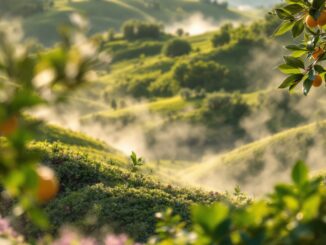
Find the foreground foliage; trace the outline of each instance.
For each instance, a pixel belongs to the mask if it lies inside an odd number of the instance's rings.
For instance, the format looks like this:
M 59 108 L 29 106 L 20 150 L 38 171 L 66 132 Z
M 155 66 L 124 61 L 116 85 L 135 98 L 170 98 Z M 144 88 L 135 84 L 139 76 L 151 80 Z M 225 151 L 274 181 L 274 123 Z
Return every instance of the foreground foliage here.
M 255 202 L 243 207 L 238 208 L 230 207 L 222 203 L 218 203 L 211 206 L 194 206 L 192 209 L 192 217 L 193 225 L 191 229 L 184 229 L 185 225 L 177 215 L 173 217 L 171 211 L 157 215 L 160 220 L 157 229 L 158 235 L 149 243 L 153 244 L 170 245 L 196 244 L 200 245 L 211 244 L 235 245 L 270 244 L 289 244 L 320 245 L 326 243 L 326 189 L 321 177 L 309 180 L 307 166 L 302 162 L 298 162 L 293 169 L 292 174 L 293 184 L 280 184 L 276 186 L 274 192 L 269 195 L 267 199 Z
M 291 30 L 293 38 L 302 37 L 303 40 L 299 44 L 295 44 L 286 46 L 287 49 L 293 52 L 290 56 L 285 56 L 284 58 L 285 64 L 279 65 L 279 69 L 288 76 L 279 87 L 282 88 L 287 88 L 291 91 L 299 85 L 303 81 L 303 94 L 307 95 L 313 86 L 317 87 L 321 86 L 326 73 L 322 63 L 320 63 L 326 59 L 325 50 L 325 33 L 326 17 L 325 0 L 312 0 L 314 1 L 301 0 L 295 1 L 287 0 L 284 6 L 275 10 L 276 15 L 283 21 L 275 33 L 277 35 L 282 35 Z

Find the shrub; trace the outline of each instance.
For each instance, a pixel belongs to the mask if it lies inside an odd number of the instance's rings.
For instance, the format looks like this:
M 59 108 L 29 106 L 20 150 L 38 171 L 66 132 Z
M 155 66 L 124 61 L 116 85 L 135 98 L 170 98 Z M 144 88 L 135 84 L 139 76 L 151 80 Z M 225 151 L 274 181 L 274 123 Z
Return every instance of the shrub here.
M 222 46 L 223 45 L 228 44 L 231 40 L 231 36 L 230 31 L 232 27 L 232 26 L 228 24 L 229 25 L 224 25 L 219 32 L 220 33 L 215 34 L 212 39 L 212 43 L 214 47 Z
M 179 86 L 177 82 L 173 79 L 172 79 L 170 74 L 167 74 L 162 76 L 150 85 L 149 90 L 150 94 L 154 96 L 164 97 L 168 97 L 176 94 L 179 90 Z
M 173 70 L 173 78 L 178 81 L 181 87 L 193 89 L 200 89 L 202 88 L 209 92 L 218 90 L 227 86 L 228 80 L 228 74 L 229 72 L 227 68 L 215 62 L 211 61 L 206 62 L 202 61 L 192 61 L 178 64 Z
M 163 48 L 163 54 L 169 57 L 174 57 L 186 55 L 190 53 L 192 49 L 191 46 L 191 45 L 188 41 L 180 39 L 174 39 L 169 41 L 168 41 Z
M 205 118 L 211 121 L 216 121 L 223 122 L 227 124 L 237 125 L 240 121 L 249 111 L 249 107 L 238 94 L 228 95 L 218 93 L 214 93 L 210 95 L 205 99 L 205 109 L 203 110 L 203 114 Z
M 148 23 L 136 20 L 130 20 L 126 22 L 125 22 L 122 27 L 122 32 L 125 39 L 128 40 L 147 39 L 147 38 L 152 39 L 156 39 L 160 38 L 162 31 L 162 26 L 158 24 L 154 23 Z
M 193 95 L 193 91 L 191 89 L 185 88 L 180 91 L 180 95 L 185 101 L 186 99 L 186 101 L 191 99 Z

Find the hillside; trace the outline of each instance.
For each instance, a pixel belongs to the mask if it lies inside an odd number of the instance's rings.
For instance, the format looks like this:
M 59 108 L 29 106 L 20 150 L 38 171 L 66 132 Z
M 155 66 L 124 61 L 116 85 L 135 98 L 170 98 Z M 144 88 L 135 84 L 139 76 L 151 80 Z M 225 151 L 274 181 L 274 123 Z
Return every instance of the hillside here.
M 188 221 L 189 215 L 189 206 L 195 203 L 209 203 L 219 200 L 227 200 L 224 196 L 212 193 L 208 194 L 197 189 L 173 187 L 166 181 L 161 182 L 157 179 L 143 174 L 139 171 L 132 171 L 128 158 L 121 153 L 106 145 L 87 136 L 54 126 L 44 124 L 30 118 L 24 122 L 33 126 L 37 126 L 34 130 L 37 134 L 38 140 L 31 143 L 30 150 L 42 154 L 42 163 L 52 167 L 58 175 L 60 182 L 60 195 L 43 208 L 49 217 L 51 224 L 51 233 L 56 233 L 62 225 L 69 224 L 89 234 L 98 234 L 105 229 L 113 229 L 116 233 L 124 232 L 139 241 L 145 241 L 154 231 L 155 213 L 164 210 L 169 207 L 173 207 L 175 211 Z M 26 226 L 19 224 L 25 226 L 23 230 L 29 239 L 40 235 L 40 231 L 30 225 Z M 5 206 L 1 205 L 1 210 L 6 214 Z
M 209 189 L 230 189 L 237 185 L 243 190 L 247 191 L 252 194 L 261 195 L 271 188 L 275 183 L 288 180 L 289 171 L 296 160 L 304 160 L 310 164 L 311 169 L 318 171 L 325 168 L 321 160 L 325 158 L 325 154 L 324 150 L 326 145 L 325 137 L 326 131 L 326 121 L 323 121 L 305 126 L 291 129 L 271 136 L 253 143 L 242 146 L 230 152 L 216 156 L 211 156 L 200 164 L 194 165 L 184 171 L 181 171 L 177 178 L 181 178 L 185 176 L 184 180 L 189 180 Z
M 45 12 L 31 16 L 24 20 L 24 27 L 28 35 L 38 38 L 43 43 L 50 45 L 56 40 L 56 30 L 58 25 L 68 20 L 68 16 L 73 12 L 80 12 L 89 18 L 91 25 L 90 33 L 104 32 L 111 28 L 115 28 L 118 32 L 123 22 L 130 19 L 136 19 L 159 22 L 168 27 L 176 23 L 184 21 L 191 18 L 194 14 L 203 16 L 212 22 L 220 23 L 222 21 L 233 20 L 231 21 L 239 20 L 244 18 L 239 13 L 228 10 L 221 6 L 202 3 L 194 0 L 172 0 L 160 1 L 159 6 L 152 6 L 149 1 L 139 0 L 98 0 L 100 1 L 88 0 L 69 1 L 67 0 L 54 0 L 54 6 Z

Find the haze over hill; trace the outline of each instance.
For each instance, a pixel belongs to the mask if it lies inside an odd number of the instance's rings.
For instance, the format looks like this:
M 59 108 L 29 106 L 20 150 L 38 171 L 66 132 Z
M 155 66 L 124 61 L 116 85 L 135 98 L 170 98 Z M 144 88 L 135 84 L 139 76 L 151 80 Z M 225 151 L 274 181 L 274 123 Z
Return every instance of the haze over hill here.
M 57 40 L 56 31 L 57 27 L 62 23 L 67 22 L 69 14 L 75 11 L 82 13 L 90 20 L 90 33 L 104 32 L 111 28 L 119 32 L 124 21 L 132 19 L 146 20 L 146 21 L 162 23 L 169 31 L 175 31 L 175 26 L 182 27 L 192 34 L 202 33 L 208 30 L 212 30 L 212 25 L 219 26 L 222 22 L 231 21 L 242 21 L 247 18 L 234 11 L 225 8 L 224 6 L 207 4 L 195 1 L 178 0 L 168 1 L 160 1 L 158 7 L 153 6 L 149 3 L 145 1 L 133 0 L 109 0 L 101 1 L 87 0 L 77 1 L 55 0 L 53 6 L 43 14 L 37 14 L 24 19 L 24 26 L 26 31 L 29 35 L 37 38 L 42 42 L 46 44 L 52 44 Z M 187 27 L 191 21 L 193 27 Z M 198 20 L 202 23 L 193 22 Z
M 247 6 L 250 7 L 270 7 L 276 4 L 278 4 L 282 2 L 282 0 L 264 0 L 260 1 L 254 0 L 228 0 L 229 3 L 233 6 L 237 6 L 241 8 L 241 7 L 243 8 Z

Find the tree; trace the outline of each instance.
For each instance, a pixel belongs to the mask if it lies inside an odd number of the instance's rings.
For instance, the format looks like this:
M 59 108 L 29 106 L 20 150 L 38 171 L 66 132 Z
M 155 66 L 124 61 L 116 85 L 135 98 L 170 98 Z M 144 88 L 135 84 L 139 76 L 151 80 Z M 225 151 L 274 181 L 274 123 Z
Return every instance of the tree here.
M 165 44 L 163 48 L 163 54 L 169 57 L 174 57 L 186 55 L 190 53 L 192 49 L 191 46 L 191 45 L 188 41 L 180 39 L 172 39 Z
M 219 32 L 213 36 L 212 41 L 213 46 L 216 47 L 221 46 L 227 44 L 231 41 L 231 34 L 230 32 L 232 28 L 232 25 L 228 24 L 223 26 L 222 26 Z
M 158 24 L 154 23 L 150 23 L 144 22 L 137 20 L 129 20 L 123 23 L 122 30 L 123 35 L 126 40 L 149 39 L 156 39 L 160 38 L 162 31 L 162 26 Z
M 185 88 L 196 89 L 200 89 L 202 88 L 209 92 L 218 90 L 225 87 L 228 82 L 228 74 L 229 72 L 227 68 L 215 62 L 211 61 L 206 62 L 202 61 L 194 61 L 190 62 L 184 62 L 177 65 L 173 70 L 173 78 L 178 81 L 181 87 Z
M 326 41 L 325 37 L 326 33 L 323 27 L 326 25 L 326 15 L 325 0 L 314 0 L 312 1 L 302 0 L 296 1 L 289 1 L 284 5 L 275 9 L 273 13 L 283 22 L 281 24 L 274 33 L 275 36 L 279 36 L 291 31 L 293 38 L 300 38 L 302 39 L 301 43 L 289 45 L 285 47 L 293 54 L 284 57 L 284 64 L 280 65 L 279 68 L 282 72 L 288 76 L 278 88 L 288 88 L 290 92 L 302 83 L 303 94 L 307 96 L 313 86 L 317 87 L 320 86 L 320 78 L 325 79 L 326 70 L 324 68 L 321 62 L 326 59 L 326 54 L 325 50 Z
M 184 34 L 184 30 L 182 28 L 178 28 L 176 32 L 176 33 L 178 37 L 182 37 Z
M 114 41 L 115 39 L 115 33 L 114 28 L 113 30 L 112 28 L 108 30 L 107 36 L 107 40 L 110 41 Z

